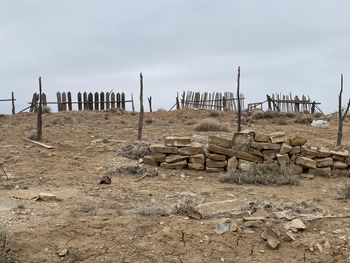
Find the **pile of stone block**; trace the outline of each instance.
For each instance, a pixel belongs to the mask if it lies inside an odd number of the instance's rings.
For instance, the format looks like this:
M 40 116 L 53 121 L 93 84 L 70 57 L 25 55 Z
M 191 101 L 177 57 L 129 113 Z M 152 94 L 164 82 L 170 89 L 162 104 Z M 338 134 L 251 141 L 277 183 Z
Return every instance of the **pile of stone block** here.
M 205 163 L 204 150 L 203 145 L 192 141 L 190 137 L 166 137 L 164 145 L 152 145 L 151 150 L 152 154 L 144 157 L 143 160 L 144 164 L 150 165 L 157 166 L 168 169 L 183 169 L 187 168 L 195 170 L 205 170 Z

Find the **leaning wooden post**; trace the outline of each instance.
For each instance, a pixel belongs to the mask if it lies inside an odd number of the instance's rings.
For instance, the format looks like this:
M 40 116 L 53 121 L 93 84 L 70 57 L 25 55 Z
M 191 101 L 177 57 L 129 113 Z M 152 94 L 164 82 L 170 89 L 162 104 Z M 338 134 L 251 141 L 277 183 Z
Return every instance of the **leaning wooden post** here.
M 152 112 L 152 97 L 150 96 L 150 97 L 146 99 L 148 99 L 149 107 L 149 111 Z
M 143 120 L 144 116 L 143 96 L 143 76 L 141 71 L 140 76 L 140 111 L 139 120 L 138 135 L 137 139 L 140 140 L 142 139 Z
M 341 74 L 341 87 L 339 95 L 338 112 L 338 127 L 337 142 L 337 146 L 340 146 L 342 141 L 343 131 L 343 123 L 348 113 L 350 105 L 350 99 L 349 99 L 346 110 L 345 111 L 343 115 L 342 105 L 342 101 L 343 83 L 343 74 Z
M 240 92 L 240 66 L 238 67 L 237 82 L 237 103 L 238 101 L 237 106 L 238 106 L 237 109 L 237 116 L 238 114 L 237 123 L 238 126 L 237 129 L 239 133 L 241 130 L 241 109 Z
M 37 124 L 37 140 L 40 141 L 42 140 L 42 90 L 41 81 L 41 77 L 39 77 L 39 103 L 38 107 Z
M 15 115 L 15 101 L 14 92 L 12 92 L 12 99 L 11 97 L 12 105 L 12 114 Z
M 179 94 L 177 91 L 176 104 L 176 109 L 179 110 L 180 110 L 180 103 L 179 98 Z

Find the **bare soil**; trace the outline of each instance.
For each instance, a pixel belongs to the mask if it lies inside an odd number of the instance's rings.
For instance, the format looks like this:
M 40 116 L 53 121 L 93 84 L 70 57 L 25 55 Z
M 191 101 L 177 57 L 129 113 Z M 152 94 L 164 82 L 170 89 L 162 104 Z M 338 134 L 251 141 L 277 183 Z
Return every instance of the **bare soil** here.
M 13 243 L 12 248 L 20 262 L 239 262 L 350 262 L 350 217 L 350 201 L 342 199 L 340 192 L 345 185 L 350 183 L 350 177 L 328 178 L 316 177 L 312 180 L 299 177 L 299 186 L 262 186 L 225 184 L 218 181 L 219 174 L 210 174 L 186 170 L 158 170 L 158 175 L 137 181 L 143 174 L 128 174 L 128 168 L 139 165 L 137 160 L 132 160 L 119 155 L 120 150 L 134 141 L 137 136 L 138 114 L 111 111 L 99 112 L 82 112 L 48 113 L 43 116 L 44 127 L 43 142 L 52 145 L 55 149 L 49 150 L 25 141 L 21 137 L 30 137 L 35 133 L 36 114 L 28 113 L 0 117 L 0 157 L 10 179 L 0 178 L 0 210 L 1 230 L 10 233 Z M 199 203 L 237 199 L 246 204 L 295 204 L 307 204 L 321 212 L 325 217 L 311 220 L 303 219 L 308 229 L 295 233 L 296 241 L 291 241 L 281 237 L 281 244 L 278 249 L 271 249 L 260 236 L 265 227 L 265 222 L 259 222 L 253 228 L 241 221 L 239 217 L 229 219 L 239 225 L 237 230 L 230 230 L 221 235 L 215 232 L 216 226 L 228 219 L 220 217 L 205 218 L 198 220 L 189 218 L 186 214 L 171 212 L 185 194 Z M 184 111 L 146 113 L 146 118 L 151 119 L 144 127 L 143 141 L 151 143 L 162 142 L 165 136 L 176 135 L 188 135 L 200 142 L 205 142 L 208 135 L 217 132 L 198 132 L 194 130 L 194 124 L 209 116 L 209 111 L 182 110 Z M 290 134 L 303 134 L 309 139 L 308 144 L 312 145 L 335 146 L 337 126 L 335 119 L 329 128 L 322 129 L 295 123 L 293 119 L 288 119 L 288 125 L 280 125 L 264 120 L 250 122 L 243 127 L 265 132 L 282 130 Z M 228 127 L 229 132 L 218 132 L 231 137 L 236 128 L 232 113 L 226 112 L 215 118 Z M 43 191 L 57 195 L 58 200 L 49 202 L 35 201 L 35 197 Z M 108 173 L 113 182 L 109 185 L 99 185 L 99 179 Z M 345 125 L 344 145 L 349 144 L 350 126 L 347 120 Z M 286 221 L 276 220 L 269 222 L 279 227 Z M 67 248 L 68 254 L 59 257 L 59 252 Z M 315 245 L 320 243 L 322 252 Z M 152 167 L 144 167 L 151 172 Z M 325 216 L 338 216 L 333 218 Z

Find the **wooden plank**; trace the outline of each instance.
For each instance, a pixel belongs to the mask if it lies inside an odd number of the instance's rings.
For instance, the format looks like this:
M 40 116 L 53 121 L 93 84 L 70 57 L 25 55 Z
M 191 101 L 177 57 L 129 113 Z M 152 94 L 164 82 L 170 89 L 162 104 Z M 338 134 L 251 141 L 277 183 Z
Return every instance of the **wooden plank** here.
M 88 110 L 88 97 L 87 92 L 84 92 L 83 95 L 83 100 L 84 110 Z
M 27 138 L 22 137 L 22 139 L 32 143 L 43 147 L 47 149 L 52 149 L 55 147 L 42 143 L 37 141 L 31 140 Z
M 71 111 L 72 111 L 72 98 L 70 90 L 67 94 L 68 100 L 68 110 Z
M 81 92 L 78 92 L 77 96 L 78 104 L 78 111 L 81 111 L 82 109 L 82 96 Z
M 97 92 L 95 92 L 94 97 L 94 110 L 97 110 L 98 112 L 99 108 L 99 93 Z
M 114 109 L 116 105 L 115 102 L 116 102 L 115 99 L 115 94 L 113 91 L 111 94 L 111 108 Z
M 117 104 L 117 108 L 120 109 L 121 107 L 121 97 L 119 91 L 116 95 Z
M 108 92 L 106 92 L 106 109 L 108 110 L 110 107 L 110 93 Z
M 101 92 L 100 95 L 100 109 L 103 110 L 105 109 L 105 96 L 104 92 Z
M 126 103 L 125 105 L 126 97 L 125 99 L 125 94 L 124 91 L 121 95 L 121 101 L 122 109 L 125 110 L 126 108 Z
M 88 106 L 89 104 L 88 108 L 89 110 L 93 110 L 93 93 L 90 92 L 88 95 Z
M 47 97 L 45 93 L 42 93 L 41 97 L 42 103 L 43 106 L 46 107 L 47 107 Z
M 57 109 L 59 113 L 62 109 L 62 106 L 61 101 L 62 103 L 61 97 L 61 93 L 59 92 L 56 93 L 57 103 Z
M 67 96 L 66 92 L 62 92 L 62 110 L 65 111 L 67 110 Z

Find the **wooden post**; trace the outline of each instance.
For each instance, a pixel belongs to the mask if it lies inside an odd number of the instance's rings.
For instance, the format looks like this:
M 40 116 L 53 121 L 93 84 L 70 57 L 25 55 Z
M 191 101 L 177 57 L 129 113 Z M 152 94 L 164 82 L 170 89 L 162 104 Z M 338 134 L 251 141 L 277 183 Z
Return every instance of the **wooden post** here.
M 141 71 L 140 76 L 140 111 L 139 120 L 138 135 L 137 139 L 140 140 L 142 139 L 143 120 L 144 116 L 143 96 L 143 76 Z
M 342 102 L 343 84 L 343 74 L 341 74 L 341 87 L 339 95 L 338 112 L 338 127 L 337 142 L 337 146 L 340 146 L 342 141 L 343 131 L 343 123 L 348 113 L 350 105 L 350 98 L 347 106 L 347 107 L 343 115 Z
M 134 102 L 133 95 L 131 92 L 131 98 L 132 108 L 132 112 L 135 112 Z
M 125 97 L 125 93 L 123 91 L 121 94 L 121 101 L 122 109 L 125 110 L 126 108 L 126 104 L 125 99 L 126 101 Z
M 82 111 L 82 96 L 81 92 L 78 92 L 77 96 L 78 104 L 78 110 L 81 111 Z
M 67 110 L 67 99 L 66 92 L 62 92 L 62 110 L 65 111 Z
M 58 112 L 60 112 L 62 108 L 61 101 L 62 103 L 61 97 L 61 93 L 59 92 L 56 93 L 57 101 L 57 106 Z
M 95 108 L 94 109 L 98 111 L 99 109 L 99 93 L 97 92 L 95 92 L 94 97 L 94 102 Z
M 84 110 L 88 110 L 89 105 L 88 102 L 88 97 L 87 92 L 84 92 L 83 95 L 83 100 Z
M 15 99 L 14 92 L 12 92 L 12 98 L 11 96 L 12 106 L 12 114 L 15 115 Z
M 68 110 L 71 111 L 72 111 L 72 99 L 70 90 L 67 94 L 68 102 Z
M 114 109 L 115 107 L 115 94 L 113 91 L 111 94 L 111 108 Z
M 93 110 L 93 95 L 94 97 L 93 93 L 90 92 L 88 95 L 88 110 Z
M 41 77 L 39 77 L 39 104 L 38 108 L 37 123 L 37 140 L 40 141 L 42 140 L 42 95 L 41 97 L 42 93 Z
M 105 99 L 104 92 L 101 92 L 100 95 L 100 109 L 103 110 L 104 110 L 105 106 L 104 108 L 105 103 Z
M 150 96 L 150 97 L 146 99 L 148 99 L 149 107 L 149 111 L 152 112 L 152 97 Z
M 179 94 L 180 93 L 177 93 L 176 102 L 176 109 L 179 110 L 180 108 Z
M 108 92 L 106 92 L 106 108 L 107 110 L 110 109 L 110 93 Z
M 238 114 L 237 123 L 238 126 L 237 129 L 239 133 L 241 130 L 241 109 L 240 92 L 240 67 L 238 67 L 237 82 L 237 107 L 238 105 L 237 110 L 237 116 Z
M 119 110 L 121 106 L 120 103 L 121 101 L 119 100 L 121 100 L 119 91 L 116 96 L 117 103 L 117 107 Z

